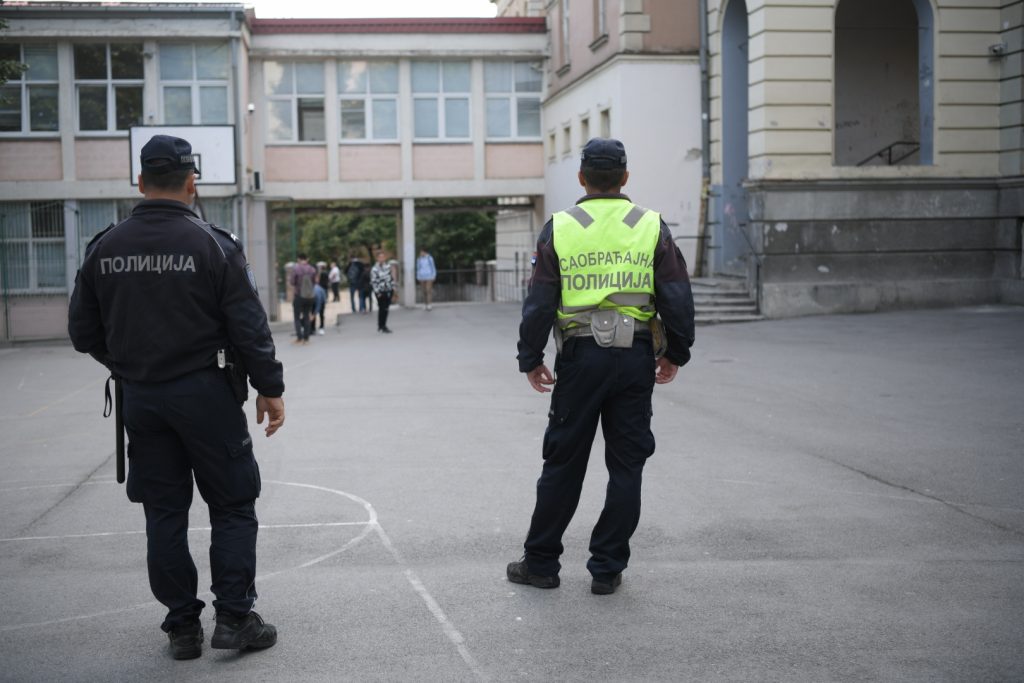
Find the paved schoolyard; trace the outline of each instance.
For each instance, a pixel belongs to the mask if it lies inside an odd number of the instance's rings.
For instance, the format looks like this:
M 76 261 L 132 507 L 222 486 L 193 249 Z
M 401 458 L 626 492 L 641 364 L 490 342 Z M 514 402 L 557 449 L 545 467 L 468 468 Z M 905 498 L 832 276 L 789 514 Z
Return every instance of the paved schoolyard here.
M 599 442 L 576 519 L 568 530 L 561 589 L 542 591 L 505 582 L 504 565 L 519 556 L 531 509 L 547 406 L 515 370 L 516 305 L 465 305 L 393 312 L 390 336 L 376 335 L 373 316 L 351 316 L 304 348 L 288 344 L 287 325 L 279 326 L 279 354 L 286 366 L 287 425 L 274 438 L 255 438 L 262 474 L 259 609 L 281 632 L 273 650 L 241 655 L 207 649 L 199 661 L 171 661 L 146 579 L 142 512 L 113 481 L 113 421 L 101 419 L 103 370 L 65 345 L 0 348 L 0 463 L 0 680 L 435 681 L 937 681 L 1024 680 L 1024 363 L 1024 309 L 997 307 L 814 318 L 699 328 L 694 360 L 671 385 L 656 389 L 654 424 L 659 446 L 646 471 L 644 511 L 624 585 L 613 597 L 592 596 L 585 567 L 588 534 L 599 510 L 605 479 Z M 191 537 L 203 587 L 209 585 L 205 508 L 197 497 Z

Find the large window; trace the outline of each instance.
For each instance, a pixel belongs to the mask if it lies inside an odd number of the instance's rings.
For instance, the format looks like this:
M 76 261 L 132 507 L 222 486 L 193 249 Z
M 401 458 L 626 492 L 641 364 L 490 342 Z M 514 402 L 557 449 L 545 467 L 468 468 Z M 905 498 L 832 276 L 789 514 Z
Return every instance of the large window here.
M 133 208 L 137 204 L 137 200 L 121 199 L 123 200 L 79 200 L 78 205 L 77 217 L 78 255 L 77 261 L 80 265 L 85 255 L 85 248 L 95 235 L 106 228 L 112 223 L 117 223 L 129 216 Z
M 412 65 L 412 81 L 414 116 L 414 138 L 422 140 L 436 139 L 457 140 L 468 140 L 470 136 L 470 67 L 469 61 L 415 61 Z
M 76 91 L 78 130 L 82 132 L 126 130 L 133 125 L 141 125 L 143 121 L 143 49 L 141 43 L 112 43 L 108 44 L 79 44 L 74 46 L 74 71 Z
M 338 63 L 338 91 L 340 95 L 341 140 L 396 140 L 398 136 L 397 118 L 398 66 L 397 62 L 355 61 Z
M 224 124 L 229 122 L 228 91 L 228 82 L 230 71 L 229 47 L 227 43 L 213 44 L 162 44 L 159 48 L 159 59 L 163 121 L 164 125 Z
M 487 137 L 491 139 L 514 138 L 539 139 L 541 135 L 540 96 L 542 85 L 541 64 L 532 62 L 486 62 L 484 68 L 485 81 Z
M 269 61 L 264 63 L 264 76 L 268 105 L 268 138 L 272 141 L 286 142 L 305 141 L 325 141 L 324 94 L 325 89 L 324 68 L 323 62 L 279 62 Z
M 5 86 L 0 87 L 0 132 L 12 133 L 37 132 L 54 132 L 58 130 L 59 121 L 58 110 L 58 72 L 56 47 L 52 45 L 29 45 L 8 44 L 0 46 L 0 62 L 8 60 L 25 64 L 29 68 L 23 73 L 15 74 Z
M 5 289 L 16 291 L 49 291 L 66 290 L 64 210 L 63 202 L 37 202 L 0 203 L 0 267 L 3 273 L 3 285 Z

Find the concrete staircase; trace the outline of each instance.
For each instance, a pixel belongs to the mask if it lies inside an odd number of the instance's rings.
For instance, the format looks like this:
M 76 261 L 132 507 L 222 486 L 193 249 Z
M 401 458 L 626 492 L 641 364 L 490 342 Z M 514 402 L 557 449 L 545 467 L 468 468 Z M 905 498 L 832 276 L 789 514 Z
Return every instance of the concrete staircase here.
M 696 324 L 708 324 L 755 321 L 765 319 L 759 314 L 756 301 L 749 296 L 744 279 L 718 278 L 695 278 L 691 282 L 696 312 Z

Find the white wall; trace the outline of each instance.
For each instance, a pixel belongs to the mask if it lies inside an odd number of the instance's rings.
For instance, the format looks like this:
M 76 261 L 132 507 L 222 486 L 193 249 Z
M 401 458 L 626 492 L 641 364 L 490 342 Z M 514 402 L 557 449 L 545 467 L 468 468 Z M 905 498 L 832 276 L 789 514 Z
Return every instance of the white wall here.
M 696 236 L 698 229 L 701 178 L 700 75 L 697 60 L 689 58 L 619 57 L 544 104 L 543 118 L 546 164 L 545 220 L 554 212 L 572 205 L 584 193 L 577 180 L 581 147 L 581 118 L 589 117 L 590 138 L 600 135 L 601 111 L 606 108 L 610 113 L 611 136 L 622 140 L 626 148 L 630 178 L 625 191 L 635 203 L 660 212 L 676 237 Z M 694 263 L 696 239 L 678 239 L 677 243 L 691 268 Z M 567 124 L 571 129 L 570 152 L 564 153 L 564 128 Z M 550 132 L 555 132 L 556 148 L 553 159 L 549 148 Z

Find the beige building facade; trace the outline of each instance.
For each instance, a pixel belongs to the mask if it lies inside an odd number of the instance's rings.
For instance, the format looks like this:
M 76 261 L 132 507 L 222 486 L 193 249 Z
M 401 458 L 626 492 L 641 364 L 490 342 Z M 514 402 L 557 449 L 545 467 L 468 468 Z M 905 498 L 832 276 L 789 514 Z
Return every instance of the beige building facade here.
M 279 300 L 275 227 L 269 217 L 274 206 L 347 200 L 384 200 L 401 206 L 397 239 L 404 300 L 414 300 L 416 202 L 426 198 L 489 199 L 513 196 L 519 204 L 539 207 L 544 193 L 544 160 L 540 102 L 543 96 L 546 39 L 543 19 L 262 20 L 238 4 L 83 3 L 9 2 L 0 11 L 9 26 L 0 45 L 2 56 L 27 64 L 29 69 L 0 90 L 0 271 L 3 295 L 0 340 L 64 337 L 68 298 L 88 240 L 98 231 L 126 216 L 141 197 L 132 183 L 129 131 L 136 126 L 184 126 L 186 131 L 216 127 L 229 129 L 235 153 L 230 181 L 199 184 L 206 218 L 240 235 L 269 313 L 276 316 Z
M 715 271 L 747 277 L 760 296 L 762 311 L 770 316 L 881 310 L 887 308 L 1005 301 L 1024 303 L 1021 275 L 1022 72 L 1022 3 L 988 0 L 966 3 L 943 0 L 727 0 L 707 0 L 712 202 L 709 258 Z
M 697 0 L 516 0 L 497 2 L 499 15 L 544 16 L 548 33 L 547 83 L 543 105 L 545 160 L 544 208 L 548 214 L 573 204 L 584 193 L 577 180 L 580 153 L 587 140 L 596 136 L 621 138 L 626 146 L 631 174 L 626 191 L 635 202 L 660 211 L 689 262 L 695 258 L 699 230 L 702 146 L 700 120 L 699 17 Z M 520 221 L 516 232 L 514 219 L 499 225 L 500 259 L 516 249 L 522 259 L 534 251 L 538 219 Z

